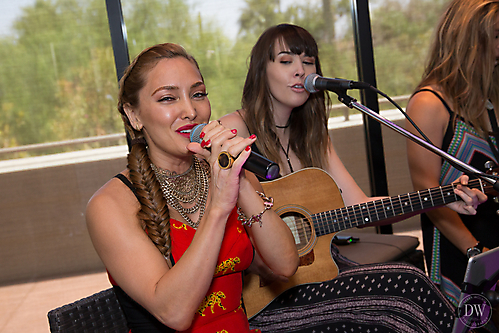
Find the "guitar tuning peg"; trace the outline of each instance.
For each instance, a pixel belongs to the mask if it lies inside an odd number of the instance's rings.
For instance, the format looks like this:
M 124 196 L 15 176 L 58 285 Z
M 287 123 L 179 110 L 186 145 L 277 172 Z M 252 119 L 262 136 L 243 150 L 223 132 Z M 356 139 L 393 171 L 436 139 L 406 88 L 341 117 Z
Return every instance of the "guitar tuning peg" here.
M 496 166 L 495 162 L 491 161 L 486 161 L 488 162 L 485 162 L 484 166 L 487 170 L 492 171 Z

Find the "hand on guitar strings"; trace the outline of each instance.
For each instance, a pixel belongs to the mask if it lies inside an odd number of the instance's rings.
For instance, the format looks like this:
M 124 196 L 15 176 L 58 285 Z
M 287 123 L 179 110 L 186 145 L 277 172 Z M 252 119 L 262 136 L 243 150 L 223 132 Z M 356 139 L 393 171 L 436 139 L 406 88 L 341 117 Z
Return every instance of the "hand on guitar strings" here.
M 465 185 L 468 185 L 469 177 L 466 175 L 462 175 L 453 183 L 458 185 L 454 188 L 454 193 L 458 195 L 463 201 L 458 201 L 445 205 L 448 207 L 461 214 L 468 215 L 475 215 L 478 205 L 482 204 L 487 200 L 487 196 L 481 191 L 477 189 L 472 189 Z

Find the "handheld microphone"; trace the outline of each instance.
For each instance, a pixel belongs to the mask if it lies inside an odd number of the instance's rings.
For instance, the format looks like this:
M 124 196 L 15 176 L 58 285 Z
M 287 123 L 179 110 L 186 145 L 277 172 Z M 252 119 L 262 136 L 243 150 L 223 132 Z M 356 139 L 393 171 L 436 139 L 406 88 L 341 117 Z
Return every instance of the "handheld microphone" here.
M 255 152 L 251 151 L 250 155 L 243 165 L 243 168 L 255 174 L 264 179 L 268 180 L 272 180 L 278 177 L 279 173 L 279 166 L 274 162 L 269 160 L 263 156 Z M 200 138 L 200 134 L 202 130 L 207 124 L 199 124 L 192 129 L 190 136 L 190 141 L 193 142 L 201 143 L 202 139 Z
M 307 91 L 311 93 L 315 93 L 321 90 L 327 90 L 331 91 L 353 89 L 363 89 L 370 88 L 369 84 L 364 82 L 354 81 L 345 79 L 333 78 L 326 78 L 322 77 L 317 74 L 313 73 L 308 75 L 305 80 L 304 86 Z

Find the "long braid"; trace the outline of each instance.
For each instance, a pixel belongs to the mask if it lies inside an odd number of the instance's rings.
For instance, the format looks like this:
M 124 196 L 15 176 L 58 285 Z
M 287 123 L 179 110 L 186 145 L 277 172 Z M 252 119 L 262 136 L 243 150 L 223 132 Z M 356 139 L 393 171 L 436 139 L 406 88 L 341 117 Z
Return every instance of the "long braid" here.
M 118 109 L 122 116 L 126 132 L 130 135 L 132 142 L 128 159 L 128 168 L 130 172 L 130 178 L 141 206 L 138 216 L 142 224 L 142 228 L 146 231 L 149 237 L 163 255 L 171 267 L 170 257 L 171 251 L 170 224 L 170 216 L 167 203 L 160 186 L 153 171 L 142 131 L 134 128 L 125 112 L 125 106 L 132 108 L 139 107 L 139 93 L 146 83 L 147 75 L 161 59 L 169 59 L 177 57 L 182 57 L 190 61 L 199 69 L 197 62 L 180 46 L 176 44 L 165 43 L 153 46 L 141 52 L 128 67 L 120 81 L 120 87 Z M 137 143 L 137 138 L 144 142 Z
M 170 217 L 167 204 L 155 175 L 151 167 L 151 162 L 147 153 L 147 149 L 145 143 L 136 143 L 131 147 L 131 151 L 128 155 L 128 168 L 130 171 L 130 178 L 136 191 L 136 195 L 142 207 L 137 215 L 142 222 L 142 227 L 147 233 L 149 237 L 164 256 L 169 260 L 171 243 L 170 234 Z

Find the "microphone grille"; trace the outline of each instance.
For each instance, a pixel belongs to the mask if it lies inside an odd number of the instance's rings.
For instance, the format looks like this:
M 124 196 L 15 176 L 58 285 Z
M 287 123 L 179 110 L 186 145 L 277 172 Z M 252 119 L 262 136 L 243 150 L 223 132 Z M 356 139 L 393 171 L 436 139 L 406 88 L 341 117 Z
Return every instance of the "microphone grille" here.
M 310 93 L 315 93 L 319 91 L 319 90 L 315 88 L 314 83 L 315 85 L 315 79 L 320 76 L 318 74 L 312 73 L 314 74 L 309 74 L 306 78 L 304 84 L 304 88 Z
M 202 139 L 201 140 L 200 135 L 203 129 L 207 124 L 203 123 L 196 126 L 191 130 L 190 137 L 190 142 L 192 142 L 201 143 Z

